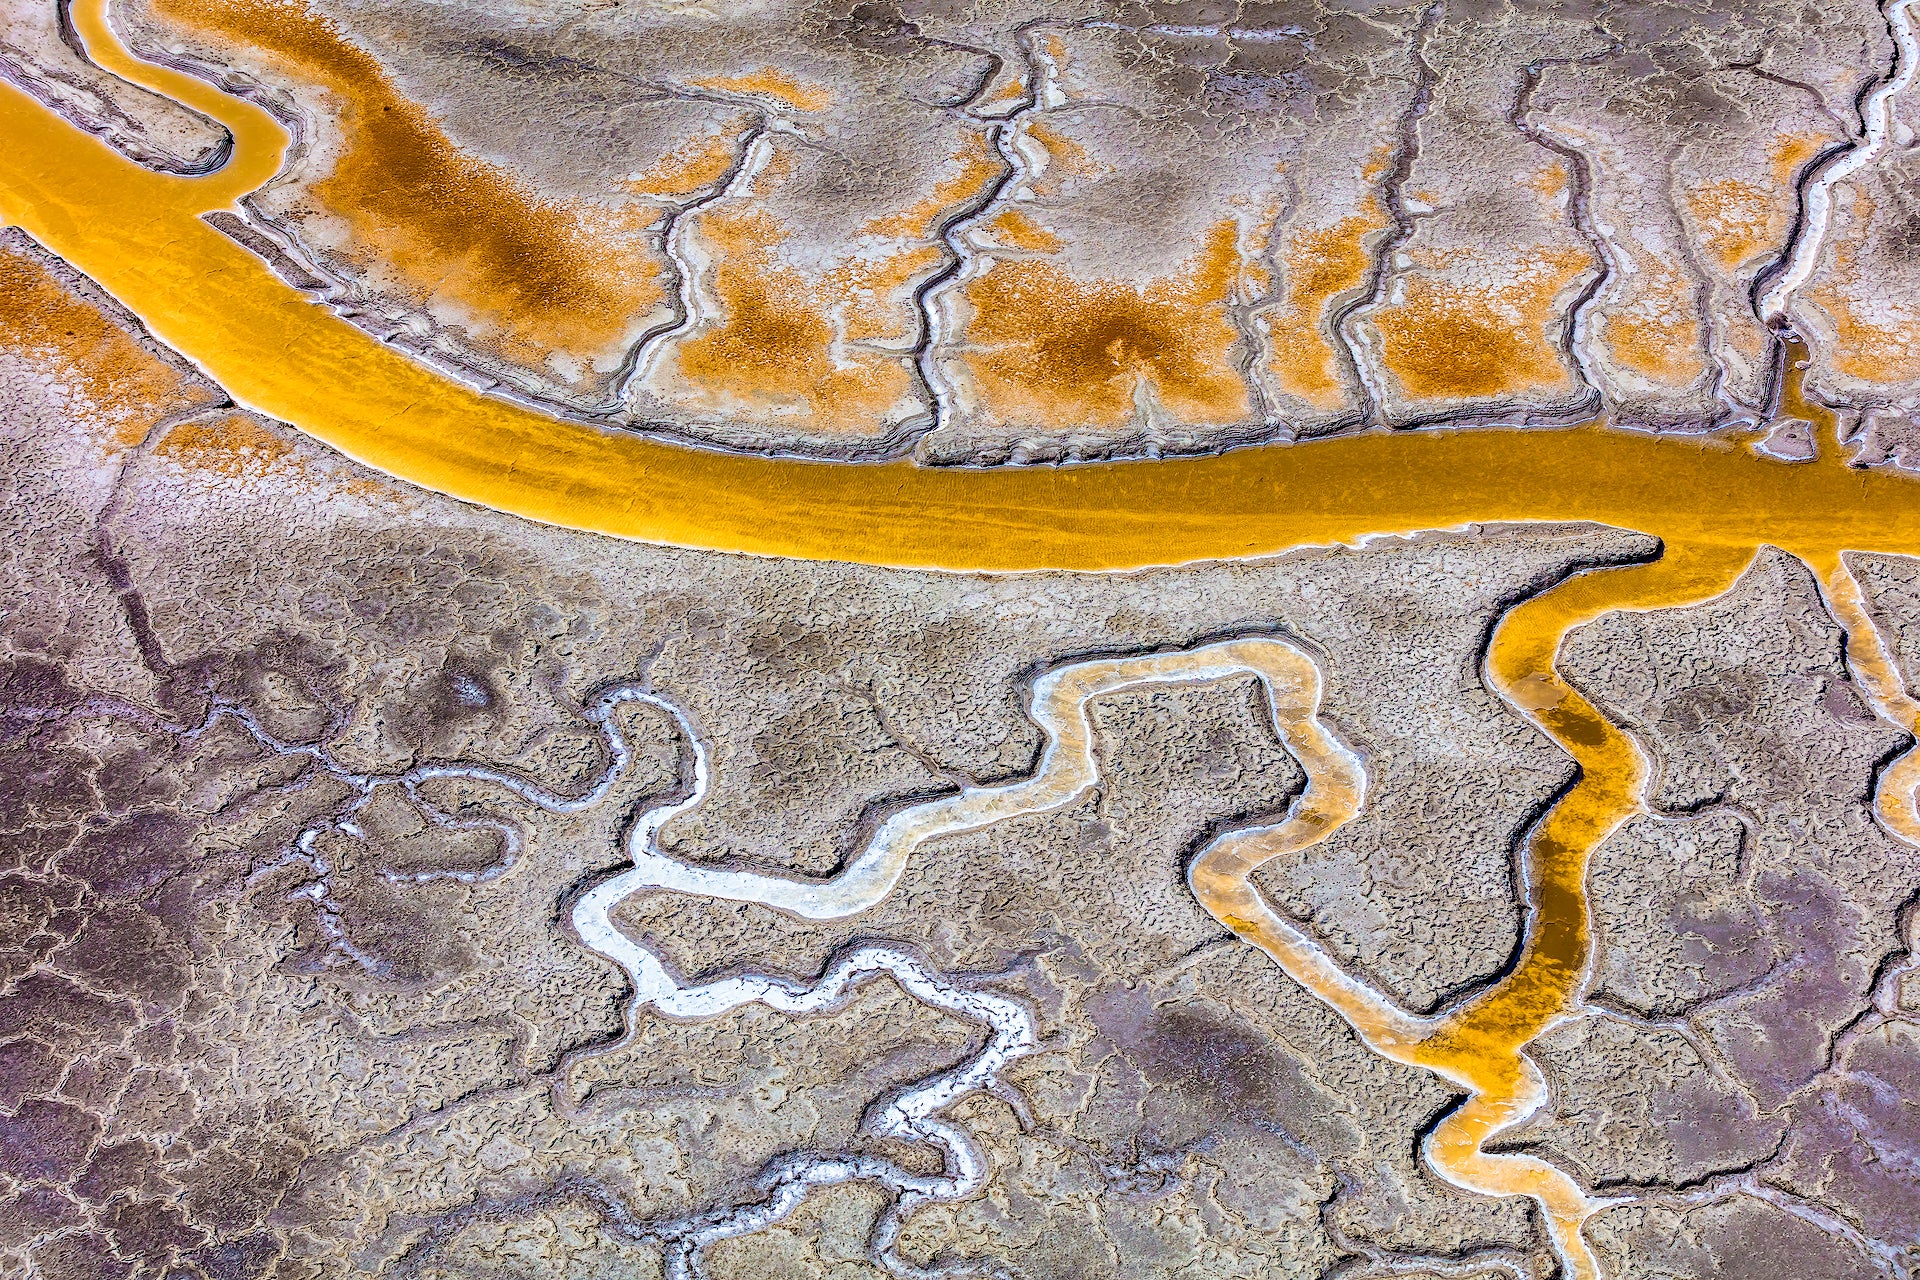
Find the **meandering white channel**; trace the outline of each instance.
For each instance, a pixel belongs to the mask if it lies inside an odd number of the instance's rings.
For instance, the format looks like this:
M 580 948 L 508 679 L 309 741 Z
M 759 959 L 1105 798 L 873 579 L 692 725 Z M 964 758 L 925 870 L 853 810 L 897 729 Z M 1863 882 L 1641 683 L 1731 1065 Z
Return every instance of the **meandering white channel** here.
M 1303 651 L 1274 638 L 1224 640 L 1176 652 L 1083 661 L 1047 671 L 1033 685 L 1028 711 L 1047 739 L 1033 775 L 1001 786 L 975 787 L 903 809 L 887 820 L 841 873 L 825 881 L 690 865 L 662 853 L 657 840 L 664 824 L 701 804 L 710 786 L 709 759 L 685 712 L 655 693 L 623 688 L 604 697 L 643 703 L 672 716 L 692 751 L 692 783 L 684 796 L 638 815 L 626 841 L 633 866 L 581 895 L 571 916 L 581 940 L 625 970 L 635 992 L 626 1019 L 630 1037 L 644 1008 L 681 1020 L 711 1018 L 754 1002 L 799 1016 L 835 1009 L 860 983 L 885 973 L 917 1000 L 990 1027 L 991 1038 L 976 1059 L 908 1087 L 868 1120 L 876 1134 L 931 1144 L 944 1156 L 940 1176 L 915 1175 L 881 1158 L 803 1153 L 775 1163 L 761 1180 L 765 1202 L 676 1220 L 647 1230 L 667 1245 L 670 1277 L 696 1275 L 700 1251 L 715 1241 L 763 1229 L 789 1215 L 814 1187 L 867 1179 L 887 1187 L 894 1197 L 872 1240 L 874 1258 L 899 1275 L 928 1275 L 893 1252 L 901 1222 L 923 1202 L 966 1198 L 981 1189 L 990 1169 L 968 1134 L 939 1114 L 967 1093 L 994 1087 L 1004 1065 L 1036 1047 L 1031 1016 L 1020 1002 L 1004 994 L 958 985 L 898 948 L 868 945 L 846 955 L 811 986 L 756 973 L 682 986 L 654 952 L 619 929 L 610 917 L 618 904 L 636 893 L 666 891 L 755 903 L 813 920 L 842 919 L 877 905 L 896 886 L 915 850 L 932 839 L 979 830 L 1018 816 L 1054 811 L 1080 801 L 1100 780 L 1088 704 L 1094 699 L 1143 686 L 1256 677 L 1264 687 L 1275 731 L 1309 775 L 1306 787 L 1282 821 L 1217 837 L 1195 860 L 1192 886 L 1210 911 L 1273 955 L 1289 973 L 1347 1017 L 1369 1047 L 1418 1038 L 1430 1021 L 1410 1017 L 1379 992 L 1347 973 L 1306 934 L 1268 908 L 1244 877 L 1261 861 L 1323 840 L 1357 812 L 1365 787 L 1360 762 L 1317 719 L 1320 685 L 1317 667 Z M 612 736 L 619 732 L 610 714 L 599 718 Z
M 1832 214 L 1832 189 L 1864 167 L 1877 161 L 1886 151 L 1891 140 L 1897 140 L 1895 107 L 1920 72 L 1920 35 L 1915 32 L 1915 10 L 1920 0 L 1893 0 L 1885 8 L 1887 24 L 1897 46 L 1894 72 L 1871 92 L 1861 106 L 1863 134 L 1853 147 L 1835 157 L 1807 183 L 1802 212 L 1803 224 L 1788 264 L 1758 299 L 1759 317 L 1769 325 L 1783 321 L 1793 298 L 1816 270 L 1827 240 Z

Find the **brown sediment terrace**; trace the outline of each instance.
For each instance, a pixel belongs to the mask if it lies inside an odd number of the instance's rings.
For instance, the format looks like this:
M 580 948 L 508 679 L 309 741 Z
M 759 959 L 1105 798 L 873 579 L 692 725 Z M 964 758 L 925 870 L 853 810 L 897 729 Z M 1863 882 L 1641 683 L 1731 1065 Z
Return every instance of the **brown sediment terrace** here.
M 281 0 L 245 0 L 214 6 L 160 0 L 153 11 L 166 20 L 201 29 L 215 23 L 218 36 L 257 51 L 283 73 L 322 87 L 338 104 L 338 125 L 344 136 L 333 169 L 312 191 L 313 198 L 352 229 L 354 256 L 372 252 L 403 293 L 456 309 L 477 338 L 534 362 L 556 351 L 588 360 L 615 357 L 633 316 L 644 316 L 666 296 L 658 278 L 662 264 L 643 234 L 658 220 L 659 210 L 637 203 L 624 207 L 538 199 L 514 173 L 453 147 L 427 110 L 399 93 L 380 64 L 306 6 Z

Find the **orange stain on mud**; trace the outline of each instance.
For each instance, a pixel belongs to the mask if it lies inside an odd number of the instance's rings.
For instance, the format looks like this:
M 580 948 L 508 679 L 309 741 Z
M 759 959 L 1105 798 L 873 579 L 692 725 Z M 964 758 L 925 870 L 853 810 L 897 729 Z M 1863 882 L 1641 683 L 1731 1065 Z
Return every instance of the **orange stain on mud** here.
M 1543 250 L 1538 256 L 1509 267 L 1486 266 L 1485 281 L 1411 276 L 1404 281 L 1402 298 L 1371 313 L 1367 320 L 1380 334 L 1381 362 L 1409 398 L 1421 401 L 1456 401 L 1572 393 L 1578 384 L 1559 347 L 1560 302 L 1569 286 L 1593 266 L 1591 257 L 1582 250 Z
M 713 77 L 692 81 L 693 86 L 718 92 L 752 96 L 773 101 L 783 106 L 805 113 L 814 113 L 826 110 L 835 104 L 836 96 L 827 86 L 801 80 L 778 68 L 763 67 L 752 71 L 735 75 Z
M 154 455 L 187 469 L 207 472 L 231 478 L 262 478 L 275 469 L 283 467 L 294 452 L 293 446 L 279 435 L 242 414 L 234 413 L 177 425 L 166 432 L 153 447 Z
M 901 211 L 876 218 L 861 229 L 871 236 L 929 236 L 947 211 L 980 196 L 1004 170 L 1004 165 L 985 138 L 980 138 L 946 163 L 955 172 L 941 178 L 921 200 Z
M 1016 208 L 1008 208 L 988 222 L 985 229 L 994 240 L 1008 247 L 1043 253 L 1055 252 L 1064 247 L 1064 243 L 1057 235 L 1040 225 L 1024 212 Z
M 628 179 L 624 185 L 635 196 L 676 199 L 692 196 L 717 184 L 732 170 L 740 151 L 739 137 L 751 123 L 752 117 L 744 115 L 720 125 L 716 132 L 704 138 L 690 140 L 646 170 Z
M 1002 104 L 1015 101 L 1024 97 L 1027 92 L 1027 86 L 1023 78 L 1016 77 L 1009 80 L 999 89 L 982 100 L 988 104 Z
M 1025 125 L 1025 135 L 1046 152 L 1046 163 L 1037 176 L 1028 179 L 1026 185 L 1034 196 L 1044 198 L 1059 195 L 1067 185 L 1066 178 L 1096 176 L 1102 168 L 1081 144 L 1052 124 L 1042 119 L 1030 119 Z
M 196 479 L 271 484 L 277 497 L 306 499 L 343 497 L 372 503 L 391 511 L 404 511 L 413 505 L 409 494 L 384 480 L 335 463 L 333 459 L 302 451 L 284 428 L 263 423 L 241 412 L 202 416 L 169 427 L 150 448 L 154 458 Z
M 823 287 L 777 259 L 776 249 L 787 235 L 778 218 L 764 210 L 727 210 L 703 217 L 699 234 L 713 261 L 710 286 L 721 313 L 716 323 L 675 344 L 669 359 L 679 376 L 674 392 L 720 408 L 737 406 L 763 413 L 772 410 L 816 426 L 840 425 L 859 434 L 871 433 L 913 389 L 912 375 L 902 358 L 846 345 L 856 334 L 865 339 L 897 330 L 904 317 L 888 316 L 879 300 L 911 270 L 905 264 L 882 265 L 863 282 L 851 272 Z M 869 303 L 836 318 L 831 307 L 865 287 Z
M 1272 344 L 1271 370 L 1279 390 L 1319 410 L 1334 411 L 1347 406 L 1353 396 L 1337 348 L 1324 323 L 1335 300 L 1366 283 L 1371 264 L 1369 240 L 1385 232 L 1389 223 L 1377 200 L 1369 195 L 1360 212 L 1324 227 L 1295 230 L 1288 236 L 1283 256 L 1284 299 L 1266 318 Z
M 908 247 L 871 259 L 855 257 L 824 273 L 818 295 L 836 319 L 841 341 L 852 343 L 891 343 L 897 346 L 910 342 L 918 327 L 912 308 L 910 285 L 941 263 L 941 252 L 932 245 Z
M 1597 336 L 1613 364 L 1654 383 L 1670 387 L 1686 387 L 1705 375 L 1709 364 L 1693 284 L 1649 255 L 1636 253 L 1638 269 L 1631 280 L 1628 295 L 1607 309 L 1596 321 Z
M 426 109 L 399 94 L 375 58 L 299 0 L 151 0 L 154 15 L 176 28 L 261 59 L 273 73 L 322 89 L 337 100 L 342 146 L 329 172 L 312 180 L 311 196 L 351 232 L 344 254 L 422 304 L 453 309 L 475 337 L 526 363 L 536 363 L 555 351 L 599 362 L 614 360 L 633 325 L 663 300 L 658 256 L 644 233 L 658 215 L 650 209 L 542 200 L 513 174 L 454 147 Z
M 976 383 L 980 407 L 993 421 L 1025 423 L 1068 423 L 1114 429 L 1134 419 L 1143 393 L 1182 421 L 1215 423 L 1244 419 L 1251 411 L 1248 390 L 1231 361 L 1238 337 L 1226 310 L 1240 263 L 1235 222 L 1225 219 L 1213 227 L 1185 272 L 1144 285 L 1118 280 L 1081 280 L 1054 263 L 1029 259 L 999 263 L 964 287 L 963 296 L 972 313 L 960 362 Z
M 862 229 L 867 234 L 901 237 L 923 237 L 931 234 L 943 216 L 950 211 L 982 195 L 1004 171 L 1005 165 L 986 138 L 982 135 L 951 157 L 946 168 L 951 171 L 937 182 L 927 195 L 907 209 L 872 220 Z
M 1903 384 L 1920 376 L 1920 310 L 1879 281 L 1871 267 L 1860 262 L 1859 243 L 1895 230 L 1886 226 L 1876 202 L 1854 182 L 1835 192 L 1836 204 L 1843 202 L 1853 230 L 1851 240 L 1840 240 L 1831 248 L 1828 263 L 1801 295 L 1802 303 L 1825 313 L 1832 333 L 1815 339 L 1822 361 L 1836 372 L 1866 384 Z M 1886 222 L 1905 216 L 1896 212 Z
M 139 444 L 166 418 L 217 402 L 217 393 L 154 356 L 91 303 L 69 290 L 42 262 L 8 244 L 0 243 L 0 347 L 69 388 L 79 401 L 74 407 L 76 421 L 100 431 L 99 444 L 109 456 Z
M 1834 340 L 1821 352 L 1826 362 L 1836 371 L 1863 383 L 1901 386 L 1920 376 L 1920 314 L 1870 318 L 1865 313 L 1868 304 L 1841 288 L 1825 283 L 1808 291 L 1809 300 L 1828 313 L 1834 324 Z
M 1551 206 L 1557 206 L 1569 190 L 1571 179 L 1569 171 L 1564 162 L 1555 160 L 1536 172 L 1528 184 Z
M 1684 193 L 1687 208 L 1703 239 L 1708 255 L 1728 272 L 1754 265 L 1757 259 L 1773 260 L 1784 247 L 1796 205 L 1795 182 L 1802 167 L 1837 137 L 1826 135 L 1788 135 L 1778 138 L 1768 162 L 1772 181 L 1762 184 L 1738 178 L 1723 178 L 1701 184 Z

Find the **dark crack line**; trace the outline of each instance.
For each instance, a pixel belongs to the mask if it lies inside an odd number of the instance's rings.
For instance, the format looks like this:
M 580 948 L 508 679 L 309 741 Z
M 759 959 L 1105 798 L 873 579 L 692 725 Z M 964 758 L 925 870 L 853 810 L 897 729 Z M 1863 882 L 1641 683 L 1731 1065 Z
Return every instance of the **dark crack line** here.
M 1579 150 L 1555 138 L 1529 120 L 1532 98 L 1545 72 L 1551 67 L 1592 65 L 1615 57 L 1625 48 L 1617 38 L 1607 34 L 1608 48 L 1594 54 L 1562 58 L 1539 59 L 1523 67 L 1507 122 L 1528 141 L 1559 157 L 1568 167 L 1571 175 L 1568 206 L 1568 222 L 1592 252 L 1597 270 L 1567 307 L 1561 321 L 1561 340 L 1574 375 L 1587 390 L 1584 406 L 1576 411 L 1589 412 L 1601 403 L 1601 393 L 1583 358 L 1586 309 L 1617 273 L 1611 246 L 1595 227 L 1592 215 L 1593 173 L 1587 157 Z
M 1316 1206 L 1319 1225 L 1336 1251 L 1344 1255 L 1320 1273 L 1319 1280 L 1384 1280 L 1398 1276 L 1438 1276 L 1463 1280 L 1480 1280 L 1490 1271 L 1506 1275 L 1512 1280 L 1537 1280 L 1539 1273 L 1528 1256 L 1505 1244 L 1467 1243 L 1450 1252 L 1415 1252 L 1383 1246 L 1356 1238 L 1335 1220 L 1343 1203 L 1357 1195 L 1360 1183 L 1349 1173 L 1337 1171 L 1333 1190 Z M 1422 1137 L 1454 1108 L 1452 1102 L 1440 1108 L 1422 1129 Z M 1423 1168 L 1416 1143 L 1416 1168 Z
M 1415 234 L 1416 225 L 1406 206 L 1405 189 L 1419 154 L 1419 128 L 1429 110 L 1438 74 L 1424 52 L 1445 8 L 1445 0 L 1432 0 L 1421 14 L 1410 41 L 1409 56 L 1415 72 L 1414 93 L 1399 122 L 1398 134 L 1387 170 L 1377 186 L 1378 197 L 1387 211 L 1393 229 L 1378 242 L 1361 289 L 1327 317 L 1328 330 L 1336 337 L 1340 354 L 1353 376 L 1361 398 L 1360 421 L 1367 426 L 1385 425 L 1384 402 L 1368 376 L 1353 329 L 1360 311 L 1382 305 L 1393 273 L 1393 258 Z
M 1853 103 L 1854 118 L 1845 130 L 1849 139 L 1824 150 L 1805 165 L 1796 178 L 1794 215 L 1783 251 L 1775 261 L 1755 275 L 1748 293 L 1754 312 L 1776 335 L 1771 361 L 1783 379 L 1785 344 L 1777 339 L 1795 335 L 1788 312 L 1793 298 L 1783 298 L 1778 317 L 1768 317 L 1764 299 L 1778 281 L 1789 271 L 1801 251 L 1801 242 L 1808 232 L 1808 196 L 1827 171 L 1843 157 L 1870 144 L 1866 108 L 1876 92 L 1895 83 L 1900 71 L 1900 45 L 1892 10 L 1901 0 L 1881 0 L 1881 10 L 1892 48 L 1887 65 L 1876 74 L 1865 76 L 1856 92 Z
M 93 524 L 89 556 L 113 590 L 124 620 L 133 637 L 143 665 L 155 681 L 160 702 L 172 709 L 172 683 L 176 672 L 155 629 L 142 587 L 135 580 L 131 562 L 119 551 L 111 531 L 125 504 L 130 477 L 136 464 L 147 456 L 153 442 L 178 425 L 233 411 L 233 403 L 223 398 L 220 404 L 201 406 L 168 416 L 155 423 L 136 444 L 122 455 L 108 496 Z
M 1704 322 L 1701 329 L 1704 353 L 1713 369 L 1708 394 L 1726 410 L 1719 425 L 1732 427 L 1737 419 L 1761 414 L 1762 406 L 1733 402 L 1727 398 L 1726 385 L 1729 371 L 1723 353 L 1715 349 L 1714 335 L 1724 336 L 1724 320 L 1714 304 L 1714 281 L 1700 257 L 1689 220 L 1680 213 L 1680 200 L 1675 178 L 1681 144 L 1676 142 L 1662 155 L 1661 194 L 1667 208 L 1673 211 L 1680 233 L 1676 238 L 1679 257 L 1694 281 L 1693 295 L 1696 309 Z
M 693 317 L 688 293 L 698 285 L 682 262 L 682 255 L 673 248 L 674 237 L 681 232 L 681 222 L 725 198 L 743 174 L 755 147 L 769 133 L 772 124 L 764 112 L 755 124 L 738 138 L 736 152 L 727 170 L 716 179 L 706 194 L 677 205 L 669 205 L 662 220 L 659 244 L 670 282 L 667 292 L 672 308 L 670 316 L 646 330 L 630 344 L 612 378 L 608 413 L 632 410 L 632 381 L 653 357 L 655 349 L 689 326 Z M 658 425 L 646 424 L 657 432 Z

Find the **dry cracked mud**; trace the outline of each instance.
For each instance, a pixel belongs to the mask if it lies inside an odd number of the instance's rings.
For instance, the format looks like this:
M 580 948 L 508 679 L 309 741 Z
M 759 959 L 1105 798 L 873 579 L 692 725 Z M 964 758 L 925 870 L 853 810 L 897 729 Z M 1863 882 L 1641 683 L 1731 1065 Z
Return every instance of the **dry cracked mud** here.
M 695 549 L 540 523 L 408 483 L 252 407 L 194 350 L 29 234 L 27 183 L 0 161 L 0 551 L 0 1273 L 36 1280 L 1022 1277 L 1904 1280 L 1920 1273 L 1920 534 L 1830 546 L 1783 513 L 1779 545 L 1566 518 L 1411 528 L 1383 507 L 1378 537 L 1102 571 L 914 568 Z M 116 74 L 104 36 L 270 112 L 290 138 L 280 173 L 205 219 L 300 293 L 443 379 L 553 419 L 716 450 L 986 476 L 1088 461 L 1500 432 L 1523 487 L 1531 450 L 1578 467 L 1585 421 L 1792 475 L 1844 464 L 1846 485 L 1920 472 L 1920 272 L 1914 268 L 1917 4 L 1539 0 L 396 5 L 342 0 L 79 0 L 0 13 L 0 91 L 185 184 L 247 160 L 226 116 Z M 986 538 L 1038 517 L 981 501 Z M 265 334 L 260 360 L 308 367 Z

